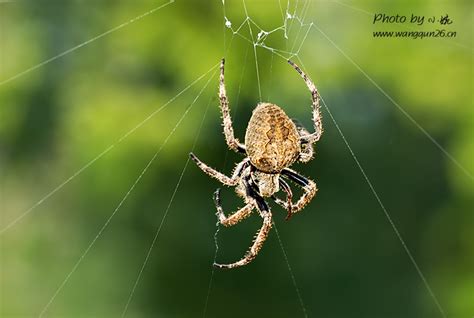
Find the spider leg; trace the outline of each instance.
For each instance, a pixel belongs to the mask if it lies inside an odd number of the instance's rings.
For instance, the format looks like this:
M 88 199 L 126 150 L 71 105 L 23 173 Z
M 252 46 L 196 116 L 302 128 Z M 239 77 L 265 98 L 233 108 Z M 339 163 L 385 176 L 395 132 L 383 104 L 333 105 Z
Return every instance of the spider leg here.
M 293 194 L 291 189 L 287 182 L 285 181 L 281 178 L 279 178 L 279 182 L 282 189 L 287 195 L 287 200 L 286 202 L 278 198 L 274 195 L 272 197 L 273 200 L 278 204 L 287 209 L 288 213 L 286 217 L 286 221 L 290 219 L 292 215 L 292 200 Z
M 220 189 L 217 189 L 214 194 L 214 200 L 217 210 L 216 214 L 221 224 L 227 227 L 232 226 L 238 223 L 250 215 L 254 207 L 254 203 L 249 203 L 247 204 L 236 212 L 227 217 L 225 215 L 222 208 L 220 198 Z
M 308 162 L 313 159 L 314 155 L 314 151 L 313 146 L 311 143 L 307 142 L 304 141 L 304 136 L 306 135 L 302 135 L 301 150 L 299 158 L 299 162 L 305 163 Z
M 297 184 L 302 187 L 304 192 L 302 196 L 298 200 L 296 203 L 291 205 L 291 214 L 295 214 L 305 207 L 313 198 L 317 192 L 317 188 L 315 182 L 301 175 L 295 171 L 288 168 L 282 170 L 281 174 Z M 288 209 L 288 203 L 276 198 L 275 201 L 278 204 Z
M 311 93 L 312 101 L 312 113 L 313 121 L 315 132 L 310 134 L 304 135 L 301 138 L 302 142 L 306 141 L 311 145 L 319 140 L 323 132 L 322 122 L 322 118 L 320 110 L 320 97 L 316 87 L 309 77 L 302 71 L 300 67 L 290 60 L 287 61 L 302 77 Z
M 255 238 L 253 243 L 249 250 L 244 257 L 240 260 L 236 262 L 229 264 L 222 264 L 214 263 L 214 266 L 218 268 L 223 268 L 230 269 L 246 265 L 256 258 L 264 243 L 272 227 L 272 215 L 268 205 L 261 196 L 256 193 L 250 188 L 248 188 L 251 196 L 255 204 L 259 211 L 260 215 L 263 219 L 263 223 Z M 246 186 L 248 187 L 248 183 Z
M 314 153 L 313 145 L 304 139 L 311 135 L 307 129 L 297 120 L 296 119 L 292 119 L 292 120 L 295 124 L 300 137 L 301 146 L 301 150 L 299 158 L 299 162 L 305 163 L 310 161 L 313 157 Z
M 248 163 L 249 159 L 247 158 L 245 159 L 237 165 L 231 178 L 205 164 L 192 153 L 189 153 L 191 158 L 198 166 L 201 170 L 210 176 L 216 179 L 225 185 L 230 186 L 234 186 L 238 184 L 239 179 L 240 175 L 245 167 Z
M 227 97 L 224 78 L 224 68 L 225 60 L 223 59 L 221 60 L 220 71 L 219 94 L 220 105 L 222 114 L 224 133 L 227 145 L 229 146 L 229 148 L 237 152 L 245 153 L 245 146 L 239 142 L 239 140 L 235 137 L 230 114 L 228 98 Z

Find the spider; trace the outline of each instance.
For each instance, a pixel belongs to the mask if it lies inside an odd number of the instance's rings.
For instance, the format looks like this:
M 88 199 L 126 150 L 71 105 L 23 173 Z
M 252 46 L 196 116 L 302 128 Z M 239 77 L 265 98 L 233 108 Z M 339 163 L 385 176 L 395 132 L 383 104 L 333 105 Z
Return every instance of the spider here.
M 220 67 L 219 96 L 223 122 L 223 129 L 227 145 L 232 150 L 246 155 L 245 159 L 238 163 L 230 177 L 210 167 L 197 158 L 194 154 L 190 153 L 191 158 L 203 172 L 216 179 L 226 186 L 235 186 L 236 193 L 245 200 L 245 206 L 229 216 L 224 214 L 220 198 L 220 188 L 214 192 L 214 201 L 219 222 L 225 226 L 231 226 L 235 225 L 247 217 L 256 209 L 263 220 L 263 225 L 257 233 L 252 245 L 244 257 L 239 261 L 229 264 L 223 264 L 213 263 L 216 268 L 236 268 L 247 264 L 254 260 L 261 249 L 272 227 L 272 214 L 269 207 L 264 198 L 268 197 L 287 210 L 287 220 L 312 200 L 318 190 L 315 183 L 288 167 L 297 161 L 305 163 L 311 160 L 314 154 L 313 144 L 319 140 L 323 131 L 321 118 L 318 92 L 312 81 L 296 64 L 289 60 L 287 61 L 302 77 L 311 93 L 312 101 L 312 114 L 315 133 L 310 133 L 299 124 L 291 120 L 279 106 L 266 102 L 259 103 L 254 110 L 246 130 L 244 145 L 234 135 L 224 78 L 224 70 L 225 60 L 222 59 Z M 286 179 L 303 188 L 303 193 L 296 203 L 292 203 L 292 191 Z M 281 190 L 285 191 L 287 198 L 285 202 L 274 195 Z

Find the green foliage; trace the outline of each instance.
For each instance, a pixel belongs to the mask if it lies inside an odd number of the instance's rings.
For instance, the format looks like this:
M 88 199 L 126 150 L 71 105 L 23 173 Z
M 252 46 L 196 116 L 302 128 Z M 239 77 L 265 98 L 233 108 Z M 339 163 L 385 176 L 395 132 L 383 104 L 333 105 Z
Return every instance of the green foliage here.
M 155 1 L 47 2 L 20 1 L 0 3 L 0 136 L 2 172 L 1 230 L 75 173 L 80 173 L 1 235 L 0 317 L 38 316 L 79 259 L 80 264 L 49 307 L 47 317 L 118 317 L 122 312 L 161 220 L 167 214 L 128 310 L 129 317 L 201 317 L 206 299 L 214 254 L 215 220 L 212 193 L 219 185 L 190 163 L 180 179 L 191 149 L 212 166 L 229 173 L 240 157 L 227 151 L 219 118 L 216 67 L 194 85 L 188 86 L 226 56 L 226 79 L 236 133 L 242 140 L 251 111 L 259 100 L 259 84 L 263 99 L 281 105 L 289 114 L 311 128 L 309 94 L 303 82 L 280 56 L 253 44 L 225 28 L 222 1 L 177 1 L 14 79 L 12 77 L 159 5 Z M 469 1 L 441 2 L 434 1 L 396 2 L 361 1 L 356 3 L 311 2 L 305 18 L 316 25 L 308 33 L 292 18 L 287 41 L 282 30 L 270 34 L 264 43 L 284 51 L 296 51 L 301 44 L 298 60 L 312 77 L 447 315 L 468 316 L 474 312 L 474 235 L 474 138 L 472 5 Z M 441 315 L 366 182 L 328 114 L 324 108 L 325 133 L 311 163 L 293 167 L 316 181 L 320 190 L 312 203 L 289 222 L 284 222 L 285 211 L 272 206 L 279 232 L 309 316 L 331 317 L 437 317 Z M 244 269 L 214 272 L 206 317 L 295 317 L 303 314 L 276 236 L 273 232 L 258 259 Z M 374 13 L 435 16 L 449 13 L 458 36 L 452 39 L 373 38 L 372 31 L 417 29 L 407 25 L 372 25 Z M 244 254 L 262 220 L 256 215 L 234 228 L 219 230 L 219 262 L 235 261 Z M 246 1 L 249 16 L 266 31 L 282 26 L 287 1 Z M 225 14 L 236 30 L 246 17 L 241 1 L 225 1 Z M 230 188 L 223 191 L 223 204 L 228 214 L 243 204 Z M 122 205 L 123 198 L 157 151 L 158 155 Z M 424 135 L 420 126 L 457 161 L 457 165 Z M 302 16 L 306 1 L 291 1 L 290 8 Z M 178 180 L 182 181 L 167 213 L 168 206 Z M 82 260 L 83 253 L 99 232 L 100 236 Z M 247 23 L 238 33 L 250 39 Z M 102 233 L 101 228 L 116 209 L 114 217 Z M 259 82 L 256 75 L 255 54 L 258 62 Z M 252 25 L 253 37 L 261 30 Z M 403 114 L 405 110 L 420 127 Z

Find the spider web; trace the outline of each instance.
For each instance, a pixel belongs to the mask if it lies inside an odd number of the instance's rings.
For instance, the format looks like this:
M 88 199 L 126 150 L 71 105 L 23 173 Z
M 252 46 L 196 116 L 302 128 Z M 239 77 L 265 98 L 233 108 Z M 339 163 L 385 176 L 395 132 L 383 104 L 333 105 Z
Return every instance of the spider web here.
M 239 40 L 247 42 L 250 46 L 254 57 L 256 80 L 259 98 L 263 101 L 262 83 L 258 59 L 260 50 L 271 52 L 272 60 L 271 64 L 273 69 L 273 56 L 282 60 L 295 59 L 307 73 L 311 74 L 305 67 L 301 53 L 305 43 L 313 33 L 319 32 L 395 106 L 468 177 L 473 180 L 473 176 L 446 150 L 407 112 L 343 50 L 314 21 L 306 22 L 306 17 L 311 5 L 311 1 L 278 1 L 282 17 L 281 25 L 268 29 L 262 28 L 247 10 L 246 3 L 242 0 L 242 5 L 245 17 L 242 21 L 236 22 L 226 15 L 226 2 L 222 1 L 223 13 L 224 39 L 225 53 L 231 49 L 233 41 Z M 145 123 L 172 103 L 182 94 L 194 86 L 203 79 L 207 80 L 192 102 L 185 110 L 170 132 L 120 201 L 109 217 L 60 284 L 57 289 L 41 311 L 40 316 L 46 313 L 69 280 L 86 257 L 111 221 L 140 181 L 157 158 L 189 112 L 215 77 L 218 65 L 216 64 L 164 104 L 155 110 L 151 114 L 60 184 L 12 221 L 0 229 L 0 235 L 4 235 L 39 206 L 52 197 L 71 181 L 113 149 L 118 146 Z M 370 189 L 417 272 L 441 315 L 446 316 L 442 307 L 396 226 L 348 141 L 340 126 L 323 99 L 321 101 Z M 134 295 L 137 289 L 150 256 L 156 244 L 180 186 L 189 163 L 189 158 L 185 163 L 155 234 L 146 255 L 123 310 L 122 316 L 126 315 Z M 31 72 L 71 53 L 109 34 L 125 27 L 174 2 L 170 1 L 70 49 L 1 82 L 0 85 L 9 83 Z M 304 295 L 301 294 L 287 254 L 280 236 L 275 228 L 278 240 L 304 316 L 308 316 L 304 301 Z M 213 284 L 214 268 L 210 276 L 209 286 L 202 315 L 206 317 Z M 286 48 L 274 47 L 267 43 L 275 36 L 285 38 Z M 210 100 L 204 113 L 191 150 L 193 150 L 199 141 L 199 136 L 208 112 Z M 217 236 L 219 229 L 218 226 L 214 237 L 215 243 L 215 262 L 218 250 Z M 242 73 L 238 95 L 240 95 L 241 86 L 244 70 Z
M 289 0 L 284 11 L 279 1 L 283 21 L 283 24 L 273 29 L 268 30 L 262 29 L 248 13 L 245 0 L 242 0 L 245 15 L 245 19 L 235 27 L 230 19 L 226 16 L 225 1 L 223 0 L 224 26 L 231 30 L 233 36 L 238 36 L 251 44 L 253 48 L 259 97 L 262 102 L 262 93 L 258 59 L 257 48 L 265 49 L 286 60 L 297 59 L 303 69 L 309 75 L 299 54 L 311 30 L 316 29 L 381 92 L 407 118 L 457 166 L 462 170 L 465 175 L 474 180 L 473 176 L 443 147 L 401 106 L 387 93 L 313 21 L 305 23 L 305 18 L 311 3 L 310 1 L 304 1 L 303 8 L 298 12 L 299 0 L 294 6 L 294 11 L 290 9 Z M 420 278 L 436 306 L 442 316 L 446 317 L 445 312 L 402 236 L 372 183 L 366 173 L 335 118 L 321 96 L 321 100 L 332 121 L 350 153 L 376 200 L 390 224 L 400 243 L 407 254 L 410 261 L 415 268 Z M 304 316 L 307 317 L 307 311 L 284 247 L 276 227 L 275 228 L 279 244 L 281 248 Z M 278 32 L 282 32 L 286 40 L 287 50 L 274 48 L 265 43 L 266 38 Z M 298 30 L 289 51 L 288 46 L 289 39 L 288 34 L 296 21 Z M 208 291 L 204 307 L 204 318 L 206 315 L 214 274 L 214 268 L 211 273 Z M 297 43 L 301 30 L 304 30 L 304 36 L 299 45 Z M 248 28 L 248 35 L 243 34 L 245 24 Z M 216 238 L 216 250 L 214 261 L 216 262 L 218 247 Z M 254 27 L 258 30 L 256 36 L 253 31 Z M 216 235 L 220 229 L 217 228 Z

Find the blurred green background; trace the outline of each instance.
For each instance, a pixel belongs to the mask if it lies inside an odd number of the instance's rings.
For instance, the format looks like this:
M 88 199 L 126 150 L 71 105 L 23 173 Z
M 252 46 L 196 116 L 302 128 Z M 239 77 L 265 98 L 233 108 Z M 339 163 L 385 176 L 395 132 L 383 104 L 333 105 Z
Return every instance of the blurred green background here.
M 74 271 L 45 312 L 46 317 L 120 317 L 157 231 L 161 228 L 128 308 L 127 317 L 203 317 L 239 317 L 304 317 L 303 311 L 274 230 L 257 259 L 246 267 L 230 271 L 215 271 L 210 284 L 215 248 L 216 221 L 212 193 L 219 185 L 190 162 L 183 173 L 191 149 L 206 163 L 228 173 L 241 158 L 226 148 L 219 115 L 215 67 L 224 54 L 227 58 L 226 79 L 236 135 L 242 139 L 253 108 L 259 100 L 258 68 L 262 98 L 282 106 L 288 114 L 311 128 L 310 96 L 302 80 L 282 57 L 245 40 L 251 37 L 246 23 L 235 36 L 224 24 L 224 14 L 236 30 L 246 16 L 242 1 L 196 1 L 177 1 L 118 29 L 112 29 L 162 4 L 155 1 L 0 1 L 0 24 L 1 274 L 0 317 L 38 317 L 70 272 Z M 296 51 L 300 44 L 299 60 L 317 85 L 323 97 L 448 317 L 470 317 L 474 316 L 474 186 L 473 11 L 472 1 L 321 1 L 246 1 L 248 16 L 266 32 L 284 25 L 286 11 L 316 25 L 307 35 L 296 19 L 287 19 L 288 41 L 280 29 L 265 38 L 266 45 L 284 51 Z M 285 223 L 285 211 L 272 205 L 275 221 L 308 316 L 313 317 L 443 317 L 401 244 L 327 112 L 323 108 L 325 133 L 316 147 L 316 159 L 293 167 L 318 183 L 318 196 L 300 213 Z M 262 220 L 256 215 L 232 228 L 221 228 L 218 237 L 218 262 L 235 262 L 245 253 Z M 450 26 L 372 25 L 373 13 L 434 16 L 449 15 L 453 22 Z M 458 32 L 454 39 L 373 38 L 372 31 L 409 30 L 432 30 L 440 27 Z M 364 75 L 364 71 L 466 170 L 459 167 L 432 142 Z M 231 189 L 223 189 L 223 204 L 228 214 L 243 204 Z M 20 73 L 109 30 L 114 31 L 14 79 Z M 162 149 L 124 202 L 119 204 L 158 149 Z M 39 205 L 35 204 L 86 165 L 83 171 Z M 175 96 L 174 100 L 122 140 L 121 138 Z M 91 164 L 87 164 L 105 150 L 109 151 Z M 202 79 L 188 88 L 189 84 L 207 72 Z M 114 215 L 104 230 L 100 231 L 115 210 Z M 252 26 L 254 38 L 261 29 Z M 26 211 L 25 217 L 8 226 Z M 179 186 L 167 211 L 178 181 Z

